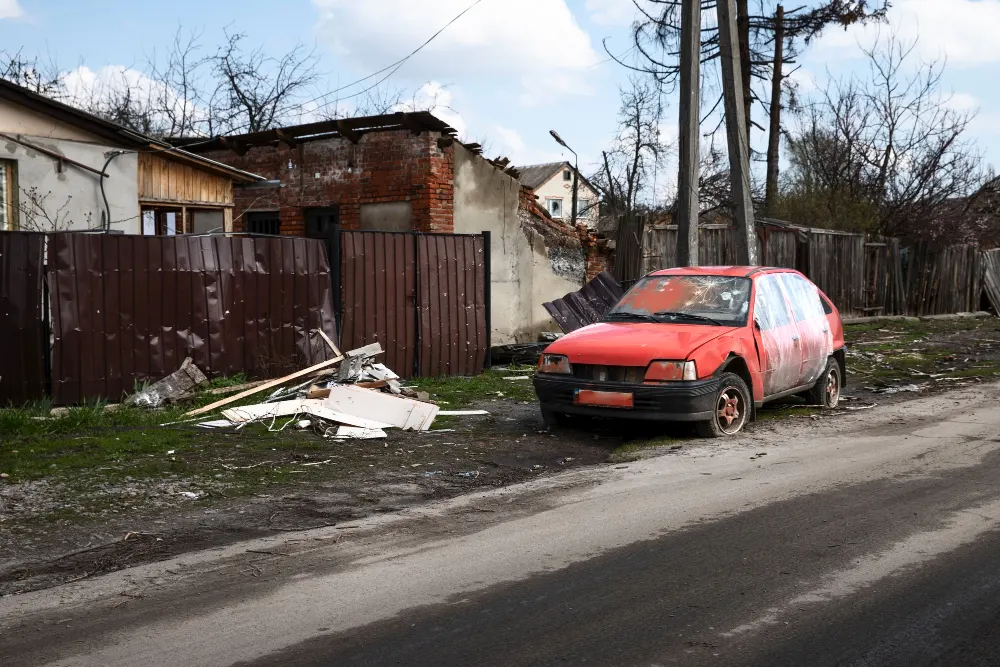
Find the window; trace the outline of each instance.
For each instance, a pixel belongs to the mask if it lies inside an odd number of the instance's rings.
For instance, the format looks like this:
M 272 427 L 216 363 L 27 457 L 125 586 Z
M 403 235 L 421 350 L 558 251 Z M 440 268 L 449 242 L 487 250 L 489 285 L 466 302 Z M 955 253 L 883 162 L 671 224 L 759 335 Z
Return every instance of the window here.
M 795 321 L 800 322 L 821 317 L 823 308 L 819 298 L 818 290 L 811 282 L 798 275 L 790 273 L 779 274 L 789 301 Z
M 567 169 L 563 171 L 563 180 L 566 181 L 571 181 L 572 179 L 572 171 L 568 169 Z
M 546 207 L 550 215 L 554 218 L 560 219 L 563 218 L 563 198 L 546 198 Z
M 246 232 L 253 234 L 280 235 L 280 220 L 278 211 L 267 211 L 265 212 L 251 212 L 245 214 L 246 224 Z
M 784 295 L 777 275 L 771 274 L 760 277 L 756 283 L 755 320 L 763 331 L 774 329 L 788 325 L 791 321 Z
M 11 160 L 0 160 L 0 230 L 14 230 L 18 228 L 16 162 Z
M 649 321 L 710 326 L 722 324 L 728 326 L 745 326 L 747 317 L 751 282 L 748 278 L 708 275 L 669 275 L 646 277 L 633 286 L 607 314 L 606 319 L 616 321 Z
M 591 211 L 592 200 L 587 198 L 579 198 L 577 201 L 577 217 L 585 217 L 589 215 Z
M 170 210 L 162 208 L 142 208 L 141 213 L 141 234 L 148 236 L 173 236 L 185 233 L 184 218 L 182 210 Z

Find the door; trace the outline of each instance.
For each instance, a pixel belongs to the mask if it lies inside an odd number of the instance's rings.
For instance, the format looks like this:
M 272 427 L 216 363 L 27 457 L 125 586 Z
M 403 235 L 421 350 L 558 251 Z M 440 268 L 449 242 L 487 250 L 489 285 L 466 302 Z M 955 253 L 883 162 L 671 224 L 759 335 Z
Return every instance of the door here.
M 780 274 L 766 274 L 756 279 L 754 287 L 754 333 L 757 344 L 764 385 L 764 396 L 767 397 L 796 387 L 802 370 L 802 351 L 797 328 L 792 316 L 781 285 Z
M 801 386 L 814 384 L 825 368 L 828 359 L 832 352 L 832 338 L 829 322 L 826 315 L 816 286 L 808 280 L 798 274 L 784 273 L 779 276 L 787 298 L 797 331 L 802 360 L 797 385 Z
M 341 331 L 342 323 L 342 309 L 340 247 L 340 216 L 339 205 L 330 207 L 305 209 L 305 237 L 310 238 L 321 239 L 325 242 L 330 269 L 334 312 L 336 322 L 337 332 Z

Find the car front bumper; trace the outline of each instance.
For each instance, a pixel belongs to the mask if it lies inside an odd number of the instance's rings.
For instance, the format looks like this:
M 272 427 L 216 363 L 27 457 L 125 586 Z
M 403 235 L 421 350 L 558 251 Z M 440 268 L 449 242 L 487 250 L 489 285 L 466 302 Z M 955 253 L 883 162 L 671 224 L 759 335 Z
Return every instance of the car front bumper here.
M 719 384 L 716 377 L 693 381 L 680 381 L 654 385 L 607 382 L 595 382 L 553 374 L 536 374 L 533 379 L 534 387 L 542 409 L 566 414 L 626 419 L 673 421 L 702 421 L 712 418 Z M 575 404 L 574 399 L 578 390 L 589 390 L 605 392 L 625 392 L 633 394 L 633 408 L 615 408 Z

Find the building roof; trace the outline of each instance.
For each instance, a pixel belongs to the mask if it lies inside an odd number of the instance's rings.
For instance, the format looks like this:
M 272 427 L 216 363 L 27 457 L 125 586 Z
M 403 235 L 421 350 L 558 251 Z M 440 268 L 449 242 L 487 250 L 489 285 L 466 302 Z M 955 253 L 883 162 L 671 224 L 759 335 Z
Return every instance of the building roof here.
M 292 146 L 305 142 L 336 138 L 345 138 L 355 143 L 366 132 L 408 130 L 416 134 L 425 131 L 436 131 L 453 139 L 457 133 L 455 129 L 429 112 L 416 112 L 402 112 L 373 116 L 333 119 L 243 134 L 220 136 L 206 140 L 202 138 L 175 138 L 169 140 L 176 145 L 198 153 L 226 148 L 243 155 L 249 147 L 284 144 Z M 479 144 L 462 144 L 471 150 L 481 152 Z
M 565 169 L 573 170 L 573 166 L 567 161 L 524 166 L 519 168 L 521 185 L 532 189 L 536 189 L 547 182 L 558 173 Z M 597 188 L 584 176 L 578 172 L 578 180 L 597 193 Z
M 4 79 L 0 79 L 0 98 L 79 128 L 89 133 L 107 140 L 114 145 L 132 149 L 138 152 L 161 152 L 169 153 L 169 157 L 212 171 L 223 173 L 238 181 L 251 182 L 266 180 L 261 176 L 235 168 L 176 147 L 164 142 L 142 134 L 77 108 L 39 94 Z

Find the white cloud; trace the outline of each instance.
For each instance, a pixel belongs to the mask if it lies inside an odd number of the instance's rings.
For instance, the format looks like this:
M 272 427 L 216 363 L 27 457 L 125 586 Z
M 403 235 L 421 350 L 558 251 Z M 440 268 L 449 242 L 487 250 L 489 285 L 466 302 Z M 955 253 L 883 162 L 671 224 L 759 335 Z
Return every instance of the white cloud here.
M 586 0 L 585 7 L 590 19 L 594 24 L 607 26 L 630 25 L 635 18 L 637 11 L 635 5 L 632 0 Z
M 500 149 L 514 160 L 517 156 L 525 154 L 526 144 L 524 140 L 516 130 L 499 125 L 494 126 L 494 132 L 500 144 Z
M 974 111 L 981 107 L 981 101 L 976 97 L 967 93 L 958 92 L 951 95 L 946 104 L 948 107 L 957 111 Z
M 18 18 L 24 15 L 24 12 L 20 5 L 18 0 L 0 0 L 0 19 Z
M 895 0 L 889 13 L 890 26 L 905 41 L 917 41 L 917 52 L 926 60 L 946 58 L 950 65 L 971 66 L 1000 62 L 1000 41 L 996 36 L 1000 30 L 1000 2 L 992 0 Z M 871 24 L 864 26 L 853 26 L 846 30 L 829 29 L 816 44 L 820 50 L 827 49 L 840 51 L 847 55 L 859 55 L 857 44 L 868 46 L 874 43 L 880 31 L 885 32 L 887 27 Z
M 446 29 L 403 66 L 397 77 L 437 80 L 467 76 L 510 80 L 521 83 L 531 90 L 557 82 L 559 94 L 590 94 L 593 89 L 585 84 L 586 67 L 599 60 L 588 34 L 580 27 L 563 0 L 484 0 Z M 312 0 L 321 13 L 319 32 L 335 52 L 352 60 L 365 72 L 377 71 L 398 60 L 416 48 L 468 6 L 468 0 L 436 0 L 431 3 L 419 3 L 412 0 Z M 542 96 L 530 96 L 529 103 L 537 103 Z
M 454 98 L 453 92 L 447 87 L 436 81 L 429 81 L 421 86 L 411 99 L 401 104 L 395 105 L 394 110 L 399 111 L 429 111 L 455 129 L 460 138 L 467 138 L 468 125 L 462 117 L 452 106 Z

